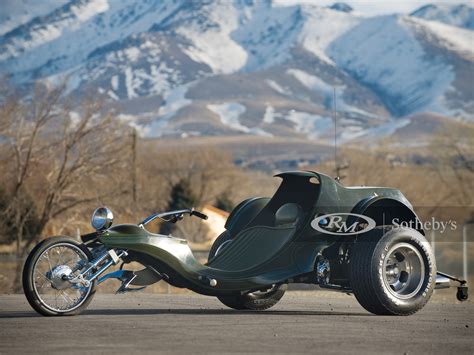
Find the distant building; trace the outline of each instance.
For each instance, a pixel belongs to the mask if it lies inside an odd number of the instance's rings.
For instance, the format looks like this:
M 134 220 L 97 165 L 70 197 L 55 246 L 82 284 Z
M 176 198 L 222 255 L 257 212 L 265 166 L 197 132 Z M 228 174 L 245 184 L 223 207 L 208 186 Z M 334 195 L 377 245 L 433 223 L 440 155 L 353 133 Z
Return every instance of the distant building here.
M 207 239 L 213 242 L 225 229 L 225 224 L 228 217 L 229 213 L 220 209 L 210 205 L 206 205 L 201 211 L 208 216 L 208 219 L 204 221 L 205 224 L 208 228 L 208 232 Z

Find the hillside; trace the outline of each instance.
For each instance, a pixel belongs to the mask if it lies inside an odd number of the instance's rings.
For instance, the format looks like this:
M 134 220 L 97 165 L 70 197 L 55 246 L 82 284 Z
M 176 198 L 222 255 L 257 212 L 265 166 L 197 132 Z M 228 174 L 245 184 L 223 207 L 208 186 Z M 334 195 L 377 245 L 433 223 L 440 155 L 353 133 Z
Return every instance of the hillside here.
M 232 136 L 241 134 L 268 137 L 298 138 L 321 144 L 331 143 L 333 136 L 332 116 L 334 88 L 339 120 L 339 138 L 341 142 L 378 138 L 404 126 L 417 113 L 433 113 L 457 120 L 472 121 L 474 116 L 473 64 L 474 54 L 471 6 L 426 5 L 408 16 L 396 15 L 367 18 L 353 12 L 349 6 L 339 3 L 328 8 L 312 5 L 277 6 L 268 0 L 254 2 L 241 0 L 226 1 L 144 0 L 109 1 L 105 0 L 76 0 L 46 3 L 40 10 L 27 6 L 31 1 L 25 0 L 9 7 L 10 16 L 0 16 L 0 75 L 9 75 L 14 83 L 26 89 L 36 80 L 55 84 L 67 76 L 69 94 L 101 96 L 122 110 L 121 119 L 136 127 L 144 137 Z

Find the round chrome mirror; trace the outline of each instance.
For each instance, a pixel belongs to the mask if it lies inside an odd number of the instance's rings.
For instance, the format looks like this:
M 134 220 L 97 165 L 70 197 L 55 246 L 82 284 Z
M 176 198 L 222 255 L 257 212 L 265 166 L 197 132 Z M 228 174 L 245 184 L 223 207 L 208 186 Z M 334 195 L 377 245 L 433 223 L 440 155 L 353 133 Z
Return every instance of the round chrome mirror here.
M 97 230 L 103 230 L 108 228 L 112 225 L 113 219 L 113 215 L 112 211 L 105 207 L 100 207 L 95 210 L 92 216 L 91 223 L 93 228 Z

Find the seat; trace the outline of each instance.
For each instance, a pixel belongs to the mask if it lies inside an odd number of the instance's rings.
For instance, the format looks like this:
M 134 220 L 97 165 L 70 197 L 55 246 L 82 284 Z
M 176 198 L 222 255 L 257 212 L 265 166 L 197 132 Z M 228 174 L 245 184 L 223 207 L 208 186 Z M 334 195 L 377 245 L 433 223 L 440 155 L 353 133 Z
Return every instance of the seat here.
M 302 215 L 302 209 L 300 205 L 296 203 L 286 203 L 277 210 L 275 214 L 275 226 L 279 227 L 283 227 L 294 226 L 298 223 Z
M 302 215 L 302 209 L 298 204 L 292 203 L 287 203 L 279 208 L 275 214 L 275 226 L 254 226 L 241 231 L 230 244 L 223 249 L 220 253 L 209 262 L 208 266 L 218 269 L 230 271 L 242 271 L 254 268 L 273 257 L 291 238 L 294 234 L 296 230 L 296 226 Z

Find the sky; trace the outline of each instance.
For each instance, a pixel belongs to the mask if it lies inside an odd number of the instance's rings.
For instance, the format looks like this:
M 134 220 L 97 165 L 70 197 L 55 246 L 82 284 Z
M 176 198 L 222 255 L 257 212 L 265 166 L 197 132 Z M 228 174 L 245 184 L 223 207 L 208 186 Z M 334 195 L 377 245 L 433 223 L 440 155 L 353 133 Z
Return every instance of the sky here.
M 338 1 L 347 3 L 348 4 L 363 15 L 368 16 L 395 13 L 409 13 L 424 5 L 432 3 L 433 4 L 457 4 L 462 3 L 469 4 L 473 4 L 474 0 L 446 0 L 442 1 L 418 0 L 273 0 L 280 5 L 289 5 L 301 3 L 309 3 L 324 6 L 330 5 Z

